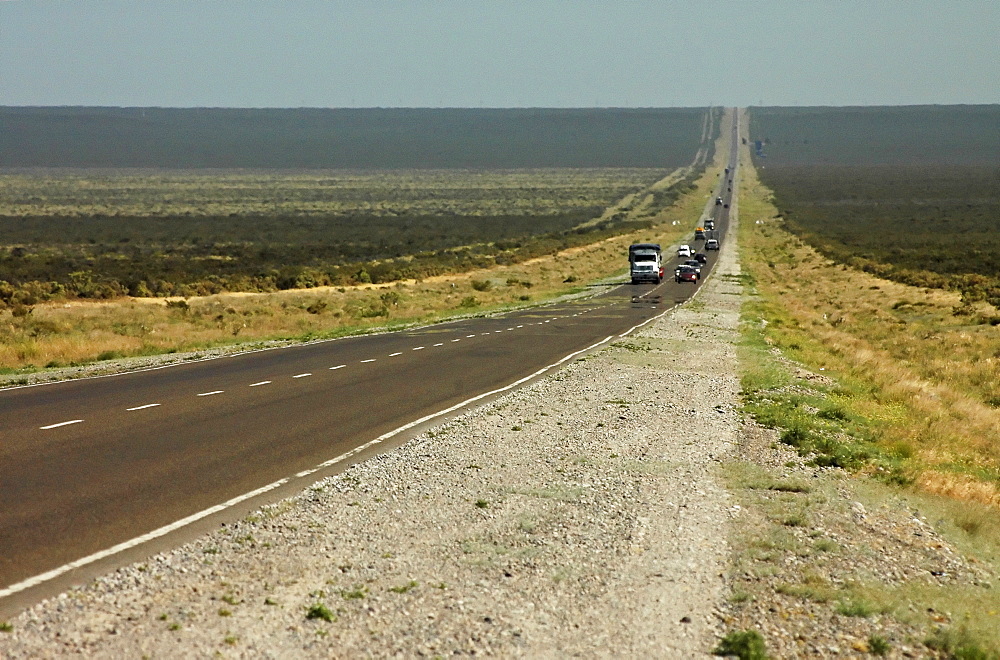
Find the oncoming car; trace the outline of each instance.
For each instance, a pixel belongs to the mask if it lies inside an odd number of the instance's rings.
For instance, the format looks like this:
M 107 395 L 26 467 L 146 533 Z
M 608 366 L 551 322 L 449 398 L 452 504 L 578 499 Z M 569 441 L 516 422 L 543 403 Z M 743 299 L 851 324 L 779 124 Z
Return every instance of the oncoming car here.
M 693 268 L 686 265 L 680 265 L 675 271 L 675 281 L 679 283 L 684 282 L 689 282 L 697 284 L 699 279 L 699 273 Z

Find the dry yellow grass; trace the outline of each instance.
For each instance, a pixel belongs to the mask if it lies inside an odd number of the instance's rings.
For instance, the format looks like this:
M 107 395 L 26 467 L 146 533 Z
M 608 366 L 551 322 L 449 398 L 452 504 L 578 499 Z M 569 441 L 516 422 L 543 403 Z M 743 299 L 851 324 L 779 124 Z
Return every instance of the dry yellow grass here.
M 926 491 L 993 505 L 1000 503 L 1000 409 L 1000 330 L 972 316 L 954 314 L 960 302 L 958 293 L 912 287 L 885 280 L 835 264 L 783 230 L 767 189 L 761 185 L 746 154 L 741 184 L 741 262 L 752 273 L 769 319 L 768 335 L 777 347 L 815 370 L 822 369 L 860 386 L 850 405 L 875 423 L 881 444 L 912 456 L 909 468 L 918 475 L 917 484 Z M 997 314 L 996 310 L 984 307 L 978 311 L 984 318 Z

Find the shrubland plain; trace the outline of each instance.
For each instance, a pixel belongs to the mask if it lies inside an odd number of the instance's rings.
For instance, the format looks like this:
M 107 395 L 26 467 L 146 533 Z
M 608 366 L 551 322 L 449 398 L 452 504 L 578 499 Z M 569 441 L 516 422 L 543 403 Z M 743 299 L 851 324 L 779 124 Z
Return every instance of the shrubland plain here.
M 626 213 L 600 218 L 606 208 L 629 194 L 659 194 L 649 188 L 668 172 L 644 169 L 551 169 L 500 171 L 424 170 L 361 173 L 356 172 L 258 173 L 185 171 L 17 174 L 0 175 L 0 221 L 6 229 L 0 257 L 1 300 L 8 305 L 30 304 L 56 298 L 113 298 L 123 296 L 191 296 L 233 291 L 261 292 L 329 285 L 348 285 L 432 276 L 497 263 L 518 261 L 590 240 L 602 232 L 621 231 Z M 649 213 L 628 215 L 629 223 L 641 222 L 676 196 L 676 192 L 649 205 Z
M 2 250 L 0 262 L 7 279 L 0 287 L 0 368 L 16 371 L 71 366 L 102 359 L 194 349 L 257 340 L 332 336 L 373 327 L 428 320 L 452 313 L 476 313 L 501 305 L 524 305 L 623 271 L 621 254 L 632 237 L 662 241 L 693 226 L 712 182 L 701 166 L 672 169 L 556 169 L 500 171 L 432 170 L 367 173 L 67 173 L 38 177 L 22 173 L 0 177 L 7 190 L 6 224 L 17 239 Z M 240 204 L 267 199 L 295 199 L 291 215 L 236 211 Z M 104 215 L 84 203 L 107 204 L 110 198 L 125 215 Z M 66 202 L 79 194 L 84 213 L 76 217 L 65 214 Z M 301 209 L 310 198 L 323 209 L 314 212 Z M 200 216 L 189 210 L 194 207 L 214 209 Z

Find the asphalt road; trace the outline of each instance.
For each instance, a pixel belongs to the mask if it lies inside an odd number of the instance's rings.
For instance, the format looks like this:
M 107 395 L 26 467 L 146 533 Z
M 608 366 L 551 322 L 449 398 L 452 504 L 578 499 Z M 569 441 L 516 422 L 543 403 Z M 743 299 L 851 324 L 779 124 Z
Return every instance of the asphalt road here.
M 485 318 L 466 319 L 400 332 L 313 343 L 107 377 L 0 390 L 0 607 L 15 597 L 20 604 L 51 594 L 55 585 L 86 579 L 95 554 L 118 555 L 117 545 L 130 543 L 139 549 L 155 540 L 149 532 L 184 528 L 187 517 L 202 518 L 220 503 L 259 502 L 246 494 L 307 480 L 359 458 L 378 438 L 423 419 L 531 377 L 542 369 L 647 322 L 692 295 L 698 285 L 672 281 L 673 255 L 666 255 L 667 278 L 660 284 L 615 286 L 593 297 Z M 712 205 L 719 235 L 726 236 L 728 207 Z M 729 205 L 728 177 L 721 178 L 719 194 Z M 712 269 L 717 253 L 709 252 L 705 275 Z

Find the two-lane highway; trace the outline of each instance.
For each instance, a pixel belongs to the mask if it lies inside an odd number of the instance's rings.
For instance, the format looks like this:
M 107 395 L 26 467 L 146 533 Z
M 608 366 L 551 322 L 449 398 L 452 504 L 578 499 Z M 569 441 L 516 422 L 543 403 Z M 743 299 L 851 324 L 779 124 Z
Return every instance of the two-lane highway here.
M 312 343 L 99 378 L 0 390 L 0 600 L 27 593 L 126 547 L 139 545 L 222 509 L 292 481 L 306 479 L 338 462 L 342 465 L 368 447 L 424 420 L 439 419 L 459 407 L 526 381 L 565 360 L 611 340 L 655 318 L 696 292 L 697 285 L 674 283 L 669 259 L 667 278 L 661 285 L 617 286 L 597 296 L 485 318 L 466 319 L 400 332 Z M 726 229 L 728 211 L 715 217 L 722 236 Z M 719 193 L 729 200 L 723 177 Z M 72 575 L 77 580 L 88 577 L 85 570 Z M 709 252 L 708 273 L 717 256 Z

